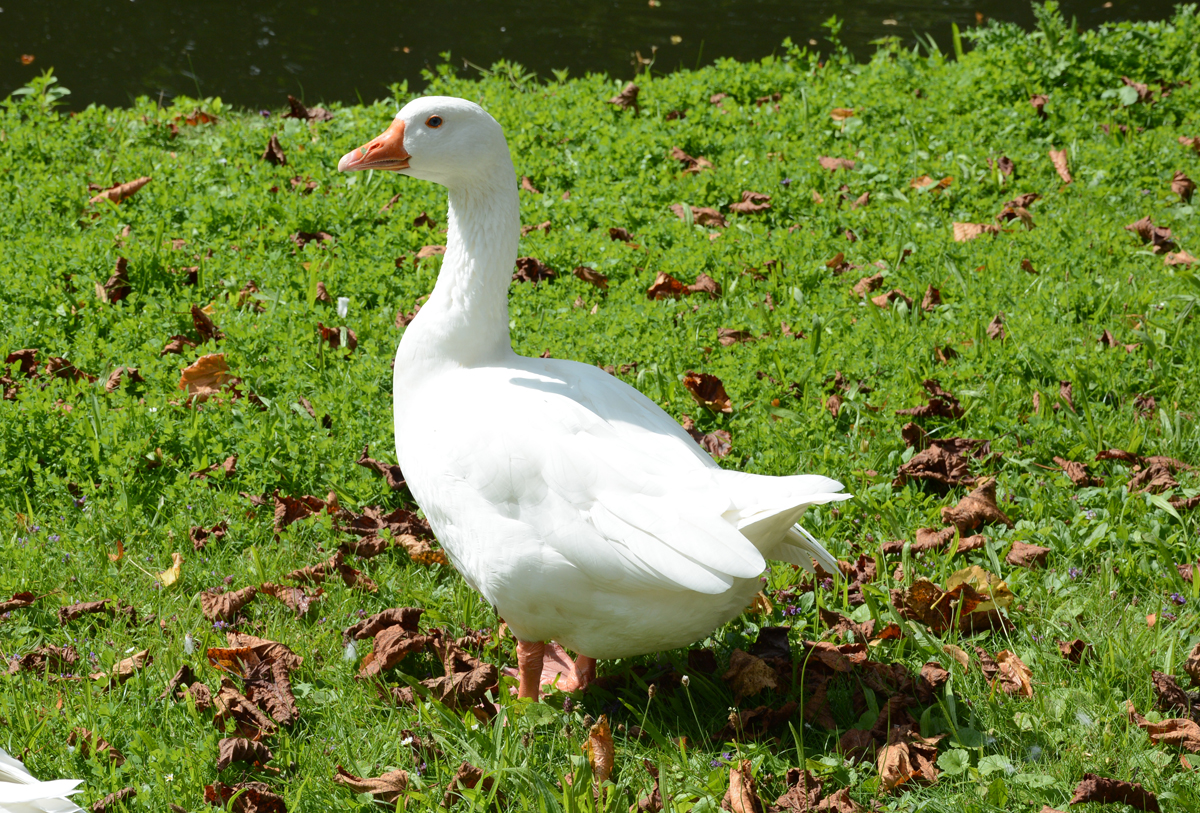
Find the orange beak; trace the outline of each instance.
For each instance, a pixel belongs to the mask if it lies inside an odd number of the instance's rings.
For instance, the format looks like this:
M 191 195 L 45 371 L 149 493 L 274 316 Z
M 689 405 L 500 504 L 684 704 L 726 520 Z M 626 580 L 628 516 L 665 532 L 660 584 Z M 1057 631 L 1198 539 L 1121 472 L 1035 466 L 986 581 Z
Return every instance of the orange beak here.
M 408 168 L 410 156 L 404 147 L 405 122 L 401 119 L 395 121 L 381 134 L 371 141 L 343 156 L 339 161 L 338 171 L 345 172 L 377 169 L 375 170 L 397 171 Z

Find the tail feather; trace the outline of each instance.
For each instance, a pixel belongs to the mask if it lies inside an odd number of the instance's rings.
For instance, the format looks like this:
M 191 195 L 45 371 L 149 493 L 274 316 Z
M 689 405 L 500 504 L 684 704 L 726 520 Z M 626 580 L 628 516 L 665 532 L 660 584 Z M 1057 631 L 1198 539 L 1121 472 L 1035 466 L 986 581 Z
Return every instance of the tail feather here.
M 82 813 L 82 809 L 65 797 L 80 791 L 77 787 L 83 780 L 55 780 L 43 782 L 32 776 L 21 762 L 0 749 L 0 810 L 9 813 Z

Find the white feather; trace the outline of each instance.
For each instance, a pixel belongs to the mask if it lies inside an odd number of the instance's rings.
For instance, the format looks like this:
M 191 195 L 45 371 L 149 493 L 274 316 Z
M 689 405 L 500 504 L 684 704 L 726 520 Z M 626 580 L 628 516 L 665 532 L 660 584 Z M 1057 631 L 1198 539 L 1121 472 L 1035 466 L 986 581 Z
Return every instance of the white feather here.
M 83 810 L 65 797 L 78 792 L 82 780 L 61 780 L 41 781 L 32 776 L 21 762 L 0 749 L 0 813 L 73 813 Z

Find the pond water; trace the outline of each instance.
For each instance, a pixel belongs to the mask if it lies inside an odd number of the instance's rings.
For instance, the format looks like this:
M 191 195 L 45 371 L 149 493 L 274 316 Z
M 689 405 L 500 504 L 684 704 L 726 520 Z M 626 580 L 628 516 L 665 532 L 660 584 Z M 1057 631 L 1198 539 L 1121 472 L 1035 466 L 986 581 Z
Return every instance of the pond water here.
M 634 74 L 634 52 L 648 58 L 656 46 L 656 71 L 690 67 L 721 57 L 756 59 L 776 51 L 785 36 L 802 43 L 814 39 L 827 48 L 821 23 L 835 13 L 844 20 L 842 38 L 861 58 L 872 52 L 871 40 L 891 34 L 911 44 L 928 32 L 948 51 L 951 22 L 963 28 L 990 17 L 1033 25 L 1031 6 L 1002 0 L 805 0 L 481 0 L 427 0 L 421 3 L 374 0 L 293 0 L 152 2 L 148 0 L 0 0 L 0 99 L 49 66 L 72 93 L 67 100 L 75 109 L 91 102 L 120 106 L 136 96 L 219 95 L 227 102 L 246 107 L 279 107 L 288 92 L 312 102 L 370 100 L 385 96 L 388 84 L 406 79 L 414 90 L 424 86 L 420 71 L 439 62 L 443 51 L 484 67 L 501 58 L 516 61 L 544 76 L 565 67 L 574 77 L 593 70 L 626 79 Z M 1164 19 L 1172 14 L 1173 0 L 1090 2 L 1063 0 L 1062 11 L 1085 27 L 1126 19 Z

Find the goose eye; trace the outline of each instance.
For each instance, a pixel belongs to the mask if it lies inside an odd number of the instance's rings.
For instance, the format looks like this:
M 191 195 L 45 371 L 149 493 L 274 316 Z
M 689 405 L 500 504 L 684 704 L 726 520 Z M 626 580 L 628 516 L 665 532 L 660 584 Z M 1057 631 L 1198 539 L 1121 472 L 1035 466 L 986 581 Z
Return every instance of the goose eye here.
M 425 122 L 428 127 L 436 129 L 442 125 L 443 121 L 441 117 L 436 115 L 432 115 Z

